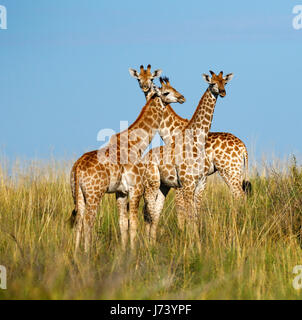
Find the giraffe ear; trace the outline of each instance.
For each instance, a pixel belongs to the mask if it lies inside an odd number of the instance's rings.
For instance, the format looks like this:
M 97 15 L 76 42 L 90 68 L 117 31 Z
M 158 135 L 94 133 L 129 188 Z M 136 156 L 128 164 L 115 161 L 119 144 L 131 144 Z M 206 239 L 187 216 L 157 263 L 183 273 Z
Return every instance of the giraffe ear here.
M 152 74 L 152 77 L 155 78 L 159 77 L 161 75 L 162 71 L 161 69 L 159 69 L 155 70 Z
M 211 79 L 209 75 L 205 74 L 202 75 L 202 76 L 205 81 L 210 84 L 211 83 Z
M 232 80 L 232 79 L 234 75 L 235 74 L 231 73 L 229 74 L 224 77 L 225 83 L 227 83 Z
M 135 78 L 139 78 L 139 74 L 138 73 L 135 69 L 129 68 L 129 72 L 131 76 Z

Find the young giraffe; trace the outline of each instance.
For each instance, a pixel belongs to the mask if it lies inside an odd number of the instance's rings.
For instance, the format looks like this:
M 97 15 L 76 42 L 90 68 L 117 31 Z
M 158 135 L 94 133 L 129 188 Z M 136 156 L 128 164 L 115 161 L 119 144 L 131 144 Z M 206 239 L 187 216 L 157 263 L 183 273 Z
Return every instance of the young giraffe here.
M 210 165 L 209 169 L 206 175 L 209 176 L 217 171 L 229 187 L 235 198 L 243 197 L 250 189 L 250 183 L 244 180 L 243 173 L 243 167 L 248 167 L 248 154 L 245 144 L 238 138 L 231 133 L 217 132 L 209 132 L 206 142 L 206 155 L 209 161 Z M 183 130 L 189 122 L 189 120 L 183 118 L 176 114 L 169 104 L 165 109 L 163 118 L 159 129 L 159 133 L 166 145 L 175 142 L 175 138 L 179 132 L 179 130 Z M 148 100 L 148 95 L 151 90 L 150 80 L 143 69 L 140 74 L 135 69 L 129 69 L 130 75 L 137 79 L 146 97 Z M 149 234 L 151 220 L 145 204 L 144 209 L 145 219 L 147 223 L 147 231 Z M 182 201 L 181 190 L 177 188 L 175 197 L 176 207 L 179 207 L 178 203 Z M 200 190 L 198 197 L 200 202 L 201 201 L 203 190 Z M 155 153 L 160 152 L 160 147 L 151 150 Z M 181 224 L 181 218 L 179 218 Z
M 209 132 L 206 142 L 206 154 L 210 163 L 210 167 L 207 176 L 217 172 L 219 173 L 229 187 L 236 198 L 244 196 L 247 191 L 248 181 L 243 180 L 243 174 L 242 170 L 244 166 L 248 167 L 248 153 L 245 144 L 237 137 L 231 133 L 219 132 Z M 188 124 L 190 120 L 180 117 L 169 104 L 164 110 L 164 114 L 159 129 L 159 133 L 166 145 L 175 142 L 175 138 Z M 152 77 L 151 79 L 143 68 L 140 73 L 133 69 L 129 69 L 130 75 L 138 80 L 147 100 L 151 92 L 152 94 L 151 85 Z
M 71 217 L 71 221 L 76 225 L 76 249 L 78 248 L 82 232 L 84 233 L 84 239 L 85 251 L 88 251 L 90 246 L 92 229 L 96 214 L 98 205 L 104 193 L 117 193 L 118 198 L 123 196 L 129 192 L 130 203 L 129 207 L 130 217 L 130 226 L 131 244 L 133 247 L 137 226 L 137 212 L 138 202 L 141 196 L 140 186 L 142 185 L 142 178 L 144 174 L 146 166 L 140 162 L 142 153 L 150 143 L 159 127 L 163 114 L 166 105 L 177 102 L 182 103 L 185 101 L 184 97 L 171 86 L 166 86 L 158 89 L 154 85 L 154 94 L 143 108 L 135 122 L 126 130 L 111 137 L 108 146 L 101 149 L 86 153 L 75 162 L 71 172 L 71 185 L 75 206 L 74 210 Z M 122 237 L 122 242 L 126 237 L 121 229 Z M 122 225 L 125 221 L 120 222 Z
M 119 218 L 119 223 L 121 232 L 122 246 L 125 248 L 127 242 L 129 225 L 130 225 L 130 241 L 132 248 L 136 237 L 137 221 L 137 217 L 139 202 L 144 192 L 145 187 L 152 189 L 157 188 L 156 182 L 160 179 L 158 173 L 157 164 L 150 162 L 146 163 L 139 163 L 140 167 L 139 175 L 140 177 L 140 183 L 135 183 L 135 200 L 132 201 L 133 211 L 136 215 L 130 215 L 130 220 L 127 207 L 127 192 L 118 192 L 116 193 Z M 130 74 L 137 78 L 139 85 L 144 93 L 147 101 L 155 94 L 157 89 L 153 82 L 153 80 L 161 74 L 162 70 L 157 70 L 151 73 L 151 65 L 148 64 L 146 71 L 142 65 L 140 67 L 140 75 L 135 69 L 129 68 Z M 162 85 L 161 90 L 166 97 L 170 91 L 177 95 L 174 88 L 170 86 Z M 127 168 L 128 176 L 132 174 L 137 176 L 136 167 L 131 164 L 124 167 Z M 186 100 L 183 97 L 179 97 L 184 100 L 178 102 L 182 103 Z
M 201 195 L 206 183 L 206 177 L 211 171 L 211 163 L 209 158 L 202 149 L 206 146 L 205 141 L 209 132 L 216 102 L 218 96 L 224 97 L 226 95 L 225 86 L 232 78 L 234 74 L 230 74 L 224 77 L 222 72 L 218 75 L 211 71 L 212 78 L 203 74 L 205 81 L 210 85 L 202 97 L 192 118 L 184 129 L 183 127 L 180 137 L 181 143 L 173 142 L 169 145 L 159 147 L 151 150 L 145 157 L 146 162 L 151 160 L 157 162 L 160 178 L 160 186 L 159 190 L 149 189 L 145 189 L 145 194 L 149 194 L 149 200 L 147 203 L 148 218 L 151 240 L 155 240 L 157 224 L 161 213 L 166 195 L 171 187 L 179 188 L 175 197 L 180 227 L 183 228 L 184 217 L 187 215 L 195 220 L 197 217 L 197 207 L 200 207 Z M 230 171 L 222 167 L 226 162 L 221 159 L 224 155 L 223 151 L 219 151 L 217 157 L 222 166 L 218 166 L 214 161 L 214 166 L 222 172 L 222 176 L 226 179 L 224 172 Z M 237 185 L 240 195 L 244 193 L 240 183 L 240 189 L 238 184 L 241 179 L 238 179 Z M 189 135 L 190 141 L 185 140 L 187 135 Z M 236 138 L 229 141 L 234 144 Z M 243 152 L 238 148 L 237 152 Z M 174 138 L 179 140 L 179 136 Z M 194 223 L 195 230 L 196 224 Z

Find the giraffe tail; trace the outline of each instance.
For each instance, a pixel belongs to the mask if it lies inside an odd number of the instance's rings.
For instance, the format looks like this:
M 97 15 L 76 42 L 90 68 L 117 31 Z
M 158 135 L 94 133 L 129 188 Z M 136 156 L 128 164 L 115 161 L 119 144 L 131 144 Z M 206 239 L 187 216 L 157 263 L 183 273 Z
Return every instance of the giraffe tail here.
M 69 219 L 68 218 L 68 222 L 71 228 L 72 228 L 74 227 L 76 223 L 76 220 L 77 212 L 75 208 L 72 212 L 72 213 Z
M 71 228 L 72 228 L 76 225 L 77 219 L 78 208 L 79 190 L 80 187 L 79 184 L 78 170 L 78 166 L 75 164 L 74 169 L 73 167 L 74 173 L 74 199 L 75 207 L 72 212 L 70 217 L 68 220 L 68 222 Z
M 247 180 L 248 162 L 248 153 L 246 148 L 245 146 L 243 156 L 244 164 L 245 178 L 243 180 L 242 184 L 242 188 L 246 195 L 251 195 L 252 191 L 252 186 L 251 182 Z

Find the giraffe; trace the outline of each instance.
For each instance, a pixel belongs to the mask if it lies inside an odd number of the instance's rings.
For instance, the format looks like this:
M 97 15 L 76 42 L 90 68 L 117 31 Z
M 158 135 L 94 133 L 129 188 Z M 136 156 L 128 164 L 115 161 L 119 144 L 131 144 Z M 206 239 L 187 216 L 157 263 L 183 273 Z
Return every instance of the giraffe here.
M 161 75 L 162 71 L 161 69 L 157 69 L 152 74 L 151 69 L 151 65 L 149 64 L 145 70 L 142 64 L 140 67 L 140 73 L 138 73 L 135 69 L 131 68 L 129 68 L 129 72 L 131 76 L 137 79 L 140 87 L 142 90 L 146 98 L 146 101 L 148 101 L 150 97 L 154 94 L 154 87 L 153 80 Z
M 146 188 L 145 193 L 149 195 L 145 217 L 149 226 L 149 235 L 153 242 L 155 239 L 157 226 L 160 214 L 162 210 L 165 198 L 171 187 L 178 188 L 177 194 L 175 199 L 178 215 L 179 224 L 182 229 L 186 215 L 196 220 L 198 208 L 200 207 L 201 196 L 206 184 L 206 176 L 218 169 L 222 176 L 229 185 L 234 185 L 238 191 L 238 196 L 244 194 L 242 186 L 238 184 L 242 180 L 237 176 L 231 175 L 228 167 L 224 168 L 226 161 L 222 158 L 226 156 L 223 151 L 226 146 L 228 154 L 230 151 L 228 145 L 232 146 L 240 141 L 238 138 L 224 134 L 220 134 L 222 138 L 231 137 L 231 139 L 222 143 L 222 149 L 214 153 L 219 162 L 212 159 L 203 149 L 206 145 L 206 141 L 211 125 L 214 110 L 218 96 L 222 97 L 226 96 L 225 85 L 233 78 L 233 74 L 229 74 L 223 78 L 223 71 L 217 75 L 212 71 L 210 71 L 212 77 L 203 73 L 203 78 L 210 85 L 202 97 L 193 116 L 178 136 L 178 140 L 173 140 L 171 144 L 152 149 L 145 157 L 146 162 L 151 160 L 157 162 L 160 178 L 160 186 L 158 190 L 150 189 Z M 237 151 L 237 157 L 245 149 L 237 146 L 238 150 L 230 155 L 235 157 Z M 221 141 L 217 141 L 213 144 L 218 147 Z M 235 168 L 234 164 L 231 163 L 230 168 Z M 217 134 L 212 136 L 217 139 Z M 243 156 L 247 160 L 247 154 Z M 190 136 L 187 141 L 186 136 Z M 227 160 L 232 157 L 228 156 Z M 236 192 L 233 193 L 237 196 Z
M 248 192 L 250 187 L 249 182 L 244 180 L 242 169 L 244 166 L 248 167 L 248 153 L 245 144 L 237 137 L 231 133 L 221 132 L 209 132 L 206 142 L 206 154 L 210 163 L 210 167 L 207 176 L 218 172 L 226 183 L 235 197 L 241 197 Z M 189 122 L 189 120 L 181 117 L 176 113 L 170 105 L 167 105 L 164 111 L 164 115 L 159 128 L 159 133 L 166 145 L 172 143 L 179 132 L 185 128 Z M 149 95 L 152 93 L 150 81 L 152 80 L 152 73 L 147 74 L 144 70 L 139 74 L 135 69 L 129 69 L 131 76 L 137 79 L 147 100 Z M 238 183 L 240 180 L 240 186 Z
M 238 198 L 242 197 L 250 191 L 251 187 L 250 183 L 244 179 L 243 167 L 248 167 L 248 153 L 245 145 L 241 140 L 231 133 L 219 132 L 209 132 L 206 142 L 206 154 L 210 165 L 206 174 L 208 176 L 217 172 L 218 172 L 230 189 L 234 197 Z M 159 133 L 166 145 L 175 142 L 175 138 L 179 132 L 185 128 L 189 122 L 189 120 L 183 118 L 176 114 L 172 107 L 169 104 L 164 111 L 164 115 L 160 124 Z M 130 75 L 138 80 L 146 99 L 151 89 L 150 81 L 152 80 L 151 73 L 149 73 L 150 80 L 147 73 L 143 72 L 139 73 L 133 69 L 129 69 Z M 151 219 L 145 204 L 144 209 L 145 220 L 147 224 L 147 233 L 149 234 Z M 175 201 L 177 209 L 182 201 L 181 190 L 177 187 L 176 189 Z M 152 152 L 156 153 L 160 152 L 161 147 L 153 148 Z M 201 189 L 198 195 L 199 202 L 201 202 L 203 190 Z M 179 220 L 180 227 L 182 227 L 181 218 L 179 216 Z
M 135 122 L 126 130 L 111 137 L 108 146 L 101 149 L 88 152 L 81 156 L 74 164 L 71 171 L 71 186 L 75 207 L 71 216 L 71 223 L 76 225 L 76 249 L 78 248 L 82 233 L 84 234 L 84 247 L 86 252 L 90 250 L 92 227 L 94 223 L 98 206 L 104 193 L 117 193 L 118 207 L 123 207 L 125 194 L 129 193 L 130 205 L 129 204 L 131 246 L 133 246 L 137 227 L 137 212 L 138 202 L 141 196 L 139 185 L 142 186 L 142 179 L 146 166 L 140 162 L 142 153 L 147 147 L 153 138 L 160 124 L 164 109 L 170 103 L 185 103 L 185 98 L 171 86 L 165 86 L 158 88 L 153 84 L 153 94 L 141 111 Z M 120 220 L 122 242 L 125 241 L 124 229 L 125 219 Z M 157 72 L 154 77 L 159 73 Z

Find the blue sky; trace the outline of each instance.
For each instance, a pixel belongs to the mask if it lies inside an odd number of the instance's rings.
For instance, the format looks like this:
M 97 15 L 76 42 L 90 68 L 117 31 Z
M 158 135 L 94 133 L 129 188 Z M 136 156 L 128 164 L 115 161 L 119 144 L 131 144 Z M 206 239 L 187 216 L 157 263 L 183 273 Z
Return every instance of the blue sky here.
M 0 148 L 8 157 L 47 158 L 51 155 L 57 158 L 69 159 L 79 156 L 86 151 L 98 148 L 100 144 L 97 140 L 98 131 L 107 127 L 119 131 L 120 120 L 134 121 L 145 101 L 136 81 L 128 73 L 128 67 L 139 68 L 140 64 L 151 64 L 153 68 L 161 68 L 164 74 L 170 77 L 171 84 L 186 97 L 187 103 L 173 106 L 177 113 L 189 119 L 207 86 L 200 76 L 210 69 L 227 73 L 233 72 L 235 76 L 228 86 L 226 98 L 218 100 L 211 131 L 225 131 L 234 133 L 246 143 L 250 152 L 254 157 L 259 158 L 264 154 L 286 158 L 291 152 L 301 156 L 302 94 L 302 30 L 294 30 L 292 24 L 294 4 L 302 4 L 302 0 L 292 1 L 277 0 L 271 1 L 193 1 L 143 1 L 57 0 L 0 0 L 0 4 L 8 8 L 8 30 L 0 30 L 0 94 L 1 100 Z

